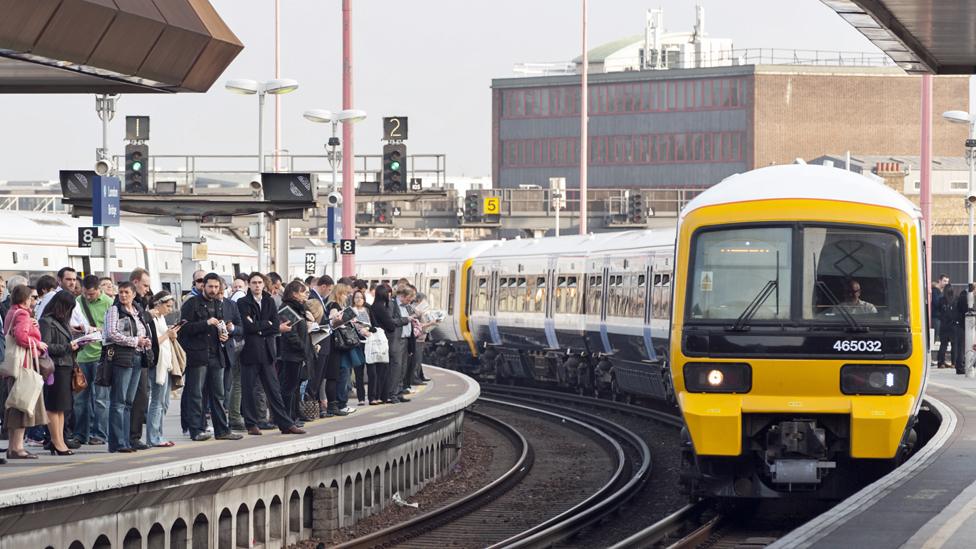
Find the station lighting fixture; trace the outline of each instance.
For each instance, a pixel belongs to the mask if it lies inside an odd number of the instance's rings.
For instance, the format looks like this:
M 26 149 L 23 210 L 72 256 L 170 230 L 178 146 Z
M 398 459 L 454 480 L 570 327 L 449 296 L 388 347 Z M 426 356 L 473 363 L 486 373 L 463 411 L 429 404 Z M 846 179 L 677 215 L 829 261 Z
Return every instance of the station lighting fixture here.
M 482 213 L 481 208 L 482 202 L 480 194 L 474 191 L 468 191 L 465 198 L 464 209 L 464 221 L 468 223 L 476 223 L 482 221 Z

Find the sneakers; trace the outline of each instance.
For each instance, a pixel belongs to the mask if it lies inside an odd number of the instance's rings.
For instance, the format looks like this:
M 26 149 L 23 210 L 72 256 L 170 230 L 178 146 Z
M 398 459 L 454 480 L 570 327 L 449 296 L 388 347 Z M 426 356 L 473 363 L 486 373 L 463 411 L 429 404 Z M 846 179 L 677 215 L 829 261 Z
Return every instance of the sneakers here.
M 192 438 L 193 441 L 205 441 L 210 439 L 211 438 L 211 434 L 207 432 L 202 432 L 195 435 Z
M 345 416 L 349 415 L 349 412 L 346 412 L 344 407 L 344 409 L 336 410 L 332 413 L 336 416 Z
M 240 440 L 244 437 L 241 434 L 232 432 L 228 432 L 215 436 L 216 440 Z
M 344 416 L 355 412 L 357 408 L 355 408 L 347 406 L 340 410 L 340 412 L 344 412 Z

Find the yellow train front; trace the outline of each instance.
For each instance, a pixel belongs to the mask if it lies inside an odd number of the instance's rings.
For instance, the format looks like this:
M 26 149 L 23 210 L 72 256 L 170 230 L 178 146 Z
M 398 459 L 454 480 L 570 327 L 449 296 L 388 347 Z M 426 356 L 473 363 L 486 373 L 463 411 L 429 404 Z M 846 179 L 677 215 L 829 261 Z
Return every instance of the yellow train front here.
M 734 176 L 701 194 L 682 211 L 677 239 L 670 357 L 675 394 L 685 421 L 682 482 L 692 496 L 754 498 L 795 496 L 831 499 L 848 495 L 864 479 L 904 459 L 917 439 L 913 429 L 924 389 L 928 351 L 923 239 L 919 212 L 912 203 L 879 181 L 831 167 L 793 165 L 766 168 Z

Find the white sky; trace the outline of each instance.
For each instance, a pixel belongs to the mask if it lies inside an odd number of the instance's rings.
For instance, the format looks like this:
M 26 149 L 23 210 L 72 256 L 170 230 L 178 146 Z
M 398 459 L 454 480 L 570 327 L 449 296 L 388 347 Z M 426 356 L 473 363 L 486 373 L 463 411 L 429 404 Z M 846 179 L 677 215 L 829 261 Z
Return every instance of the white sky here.
M 580 53 L 579 0 L 494 0 L 488 3 L 457 0 L 365 0 L 354 2 L 354 41 L 355 107 L 367 110 L 370 119 L 356 126 L 356 154 L 380 152 L 381 116 L 408 115 L 410 119 L 409 153 L 446 153 L 449 175 L 487 176 L 490 172 L 491 78 L 512 76 L 512 66 L 520 62 L 569 60 Z M 256 149 L 257 98 L 225 93 L 222 82 L 229 78 L 273 78 L 273 0 L 211 0 L 217 10 L 246 47 L 207 94 L 155 95 L 123 95 L 109 135 L 113 154 L 121 151 L 125 115 L 152 116 L 151 154 L 253 154 Z M 0 180 L 57 179 L 58 169 L 91 167 L 101 136 L 92 95 L 0 95 Z M 299 80 L 302 88 L 282 99 L 282 147 L 296 154 L 319 154 L 327 136 L 327 126 L 304 121 L 302 111 L 312 108 L 341 108 L 341 2 L 337 0 L 282 0 L 282 76 Z M 714 37 L 731 38 L 736 48 L 786 48 L 878 52 L 864 37 L 817 0 L 705 0 L 707 33 Z M 663 7 L 667 31 L 690 31 L 694 22 L 694 0 L 590 0 L 590 47 L 643 31 L 646 8 Z M 265 152 L 273 149 L 273 99 L 266 110 Z

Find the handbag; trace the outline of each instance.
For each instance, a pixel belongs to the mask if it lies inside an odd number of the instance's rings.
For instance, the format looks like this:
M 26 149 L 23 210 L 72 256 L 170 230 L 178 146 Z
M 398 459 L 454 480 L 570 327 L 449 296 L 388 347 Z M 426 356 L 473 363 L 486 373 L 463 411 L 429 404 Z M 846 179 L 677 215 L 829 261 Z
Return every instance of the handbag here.
M 103 387 L 111 387 L 113 380 L 113 370 L 111 361 L 115 353 L 114 345 L 104 346 L 103 347 L 100 359 L 96 368 L 94 384 Z
M 19 373 L 16 380 L 11 388 L 5 404 L 6 408 L 13 408 L 31 416 L 35 413 L 37 401 L 41 397 L 41 393 L 43 384 L 43 379 L 38 371 L 37 361 L 32 352 L 28 356 L 29 366 Z
M 0 376 L 16 378 L 25 365 L 27 349 L 19 345 L 11 334 L 6 334 L 6 351 L 4 356 L 4 360 L 0 364 Z
M 72 368 L 71 386 L 73 393 L 79 393 L 87 389 L 89 385 L 84 373 L 76 363 Z
M 358 333 L 354 326 L 348 323 L 334 329 L 334 349 L 340 351 L 347 351 L 352 349 L 361 343 Z
M 319 418 L 320 410 L 320 404 L 318 400 L 314 398 L 309 398 L 309 395 L 305 394 L 303 400 L 300 402 L 299 411 L 303 421 L 311 421 Z
M 53 360 L 46 354 L 40 356 L 36 358 L 39 373 L 45 380 L 45 384 L 49 385 L 53 385 L 53 378 L 55 367 Z
M 377 330 L 366 340 L 365 349 L 365 359 L 368 364 L 384 363 L 389 362 L 389 345 L 388 340 L 385 334 L 382 330 Z

